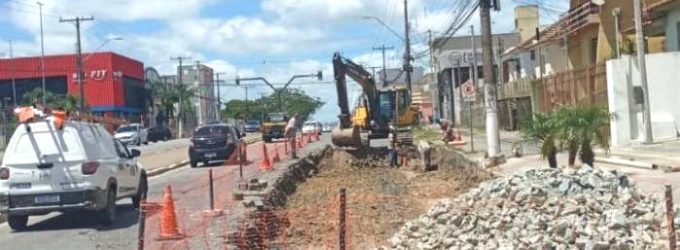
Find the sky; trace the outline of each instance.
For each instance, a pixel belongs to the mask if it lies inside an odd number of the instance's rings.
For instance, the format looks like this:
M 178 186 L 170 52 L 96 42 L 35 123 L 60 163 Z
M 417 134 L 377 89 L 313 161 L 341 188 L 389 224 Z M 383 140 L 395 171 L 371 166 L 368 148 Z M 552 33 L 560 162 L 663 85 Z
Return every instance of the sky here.
M 371 49 L 382 45 L 395 46 L 394 50 L 387 51 L 387 68 L 400 67 L 404 49 L 403 41 L 375 20 L 362 18 L 368 16 L 377 17 L 402 36 L 404 32 L 404 1 L 400 0 L 40 0 L 42 4 L 45 55 L 71 53 L 75 51 L 75 28 L 73 24 L 60 22 L 60 18 L 72 18 L 77 16 L 94 17 L 94 21 L 82 22 L 83 52 L 112 51 L 142 61 L 146 67 L 154 67 L 162 74 L 174 74 L 177 63 L 169 58 L 178 56 L 191 57 L 190 63 L 198 61 L 220 72 L 228 85 L 233 84 L 236 77 L 264 77 L 273 83 L 284 83 L 294 75 L 323 72 L 324 78 L 321 82 L 313 78 L 295 80 L 291 87 L 298 88 L 326 103 L 312 118 L 323 121 L 335 121 L 339 112 L 333 79 L 331 60 L 334 52 L 339 52 L 356 62 L 371 66 L 382 66 L 381 52 Z M 12 40 L 14 56 L 40 56 L 40 20 L 39 7 L 35 0 L 0 0 L 0 56 L 7 57 L 10 53 L 8 40 Z M 436 37 L 448 28 L 454 15 L 456 3 L 463 0 L 409 0 L 408 4 L 413 54 L 427 51 L 428 29 Z M 568 0 L 501 0 L 501 12 L 492 12 L 492 29 L 493 33 L 514 31 L 513 9 L 520 4 L 540 4 L 541 24 L 548 24 L 557 20 L 560 14 L 568 9 Z M 222 100 L 245 99 L 245 88 L 233 86 L 221 86 Z M 257 83 L 247 90 L 251 99 L 273 92 L 267 87 Z M 355 84 L 349 84 L 350 101 L 356 99 L 361 89 Z M 479 13 L 474 13 L 466 26 L 473 25 L 479 31 Z M 429 67 L 429 56 L 414 60 L 416 66 Z M 470 31 L 466 27 L 455 35 L 465 35 Z M 122 40 L 106 41 L 119 36 Z

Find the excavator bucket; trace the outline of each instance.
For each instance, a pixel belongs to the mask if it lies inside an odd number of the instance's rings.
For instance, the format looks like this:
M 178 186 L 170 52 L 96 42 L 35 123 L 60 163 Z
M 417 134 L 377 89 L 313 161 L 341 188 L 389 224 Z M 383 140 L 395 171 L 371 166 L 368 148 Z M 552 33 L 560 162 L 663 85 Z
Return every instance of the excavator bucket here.
M 362 147 L 362 141 L 359 129 L 354 127 L 343 129 L 338 126 L 331 131 L 331 136 L 332 142 L 335 146 L 342 147 Z

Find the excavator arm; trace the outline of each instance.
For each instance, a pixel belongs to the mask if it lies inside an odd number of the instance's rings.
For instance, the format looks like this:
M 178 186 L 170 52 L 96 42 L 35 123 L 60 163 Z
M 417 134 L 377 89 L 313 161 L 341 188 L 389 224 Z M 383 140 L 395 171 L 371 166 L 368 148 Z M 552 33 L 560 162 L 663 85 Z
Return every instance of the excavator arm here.
M 377 91 L 372 75 L 365 70 L 360 66 L 350 60 L 343 57 L 337 52 L 333 56 L 334 79 L 335 79 L 338 101 L 338 105 L 340 109 L 339 122 L 339 127 L 333 130 L 331 135 L 332 141 L 336 146 L 347 147 L 357 147 L 362 145 L 359 129 L 353 126 L 351 120 L 351 114 L 349 108 L 349 103 L 347 89 L 346 76 L 348 76 L 358 83 L 362 88 L 367 97 L 369 105 L 374 105 Z

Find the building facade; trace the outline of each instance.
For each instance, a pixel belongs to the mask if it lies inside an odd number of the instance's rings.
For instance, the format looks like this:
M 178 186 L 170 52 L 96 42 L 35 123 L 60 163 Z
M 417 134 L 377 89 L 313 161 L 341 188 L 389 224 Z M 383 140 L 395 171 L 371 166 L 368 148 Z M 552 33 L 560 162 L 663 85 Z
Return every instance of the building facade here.
M 146 98 L 144 66 L 142 62 L 111 52 L 83 54 L 83 76 L 85 101 L 89 110 L 95 114 L 109 117 L 124 118 L 135 122 L 144 121 Z M 24 94 L 42 86 L 41 57 L 23 57 L 11 59 L 0 59 L 0 100 L 4 100 L 12 104 L 32 103 L 37 100 L 23 100 Z M 52 55 L 44 57 L 45 71 L 45 86 L 47 90 L 58 95 L 70 94 L 76 96 L 80 96 L 80 89 L 77 77 L 76 62 L 76 55 L 71 54 L 67 55 Z
M 192 101 L 196 110 L 196 122 L 199 124 L 204 124 L 217 121 L 217 104 L 215 96 L 214 79 L 214 74 L 213 69 L 203 64 L 196 64 L 192 65 L 185 65 L 181 67 L 182 84 L 190 85 L 192 90 L 195 92 L 195 96 Z

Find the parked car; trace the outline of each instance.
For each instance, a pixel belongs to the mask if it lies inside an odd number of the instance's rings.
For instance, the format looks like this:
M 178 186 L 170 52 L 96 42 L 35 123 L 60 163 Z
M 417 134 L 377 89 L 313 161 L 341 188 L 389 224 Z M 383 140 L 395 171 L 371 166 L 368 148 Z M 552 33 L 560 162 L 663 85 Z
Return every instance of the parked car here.
M 261 126 L 259 121 L 255 120 L 251 120 L 247 121 L 244 127 L 244 131 L 243 132 L 251 133 L 260 131 Z
M 331 127 L 333 126 L 328 125 L 324 125 L 322 131 L 323 132 L 331 132 L 333 128 Z
M 238 143 L 243 134 L 239 134 L 237 129 L 233 125 L 223 124 L 212 124 L 202 126 L 196 129 L 191 140 L 191 144 L 188 151 L 190 162 L 190 166 L 193 168 L 197 167 L 198 162 L 202 162 L 204 165 L 208 165 L 210 161 L 222 161 L 228 159 L 234 152 L 238 152 L 239 143 Z
M 319 123 L 315 121 L 308 121 L 304 123 L 302 129 L 303 134 L 320 134 L 321 130 L 320 127 L 320 123 Z
M 172 135 L 170 129 L 164 126 L 156 126 L 158 127 L 153 127 L 148 129 L 148 141 L 154 142 L 161 141 L 166 141 L 172 138 Z
M 137 123 L 133 123 L 128 125 L 124 125 L 118 128 L 115 132 L 114 137 L 122 142 L 127 145 L 135 145 L 148 144 L 149 140 L 148 139 L 148 130 L 143 127 L 143 125 Z
M 36 215 L 43 215 L 53 212 L 73 212 L 80 213 L 84 210 L 96 211 L 98 217 L 105 225 L 116 221 L 116 201 L 125 198 L 131 198 L 134 207 L 138 208 L 141 200 L 146 198 L 148 188 L 145 170 L 138 166 L 137 161 L 140 151 L 134 149 L 128 150 L 124 144 L 112 137 L 102 125 L 78 121 L 66 121 L 62 129 L 56 131 L 50 122 L 39 121 L 17 126 L 9 142 L 0 169 L 0 213 L 7 215 L 9 226 L 14 230 L 21 230 L 26 228 L 29 216 Z

